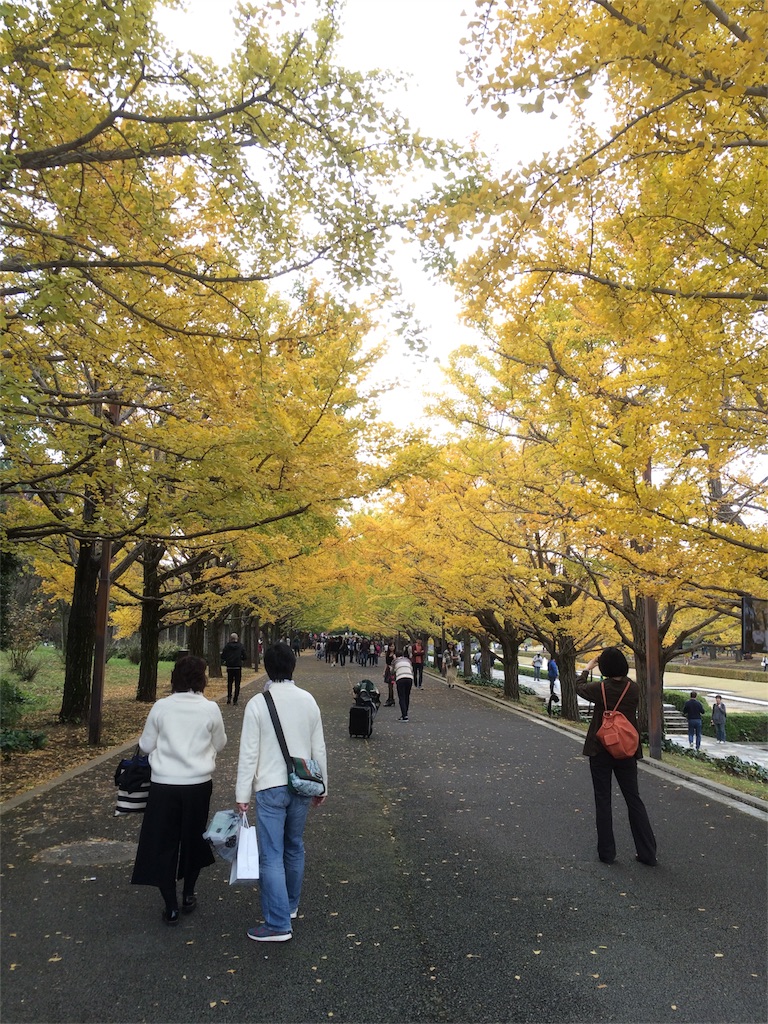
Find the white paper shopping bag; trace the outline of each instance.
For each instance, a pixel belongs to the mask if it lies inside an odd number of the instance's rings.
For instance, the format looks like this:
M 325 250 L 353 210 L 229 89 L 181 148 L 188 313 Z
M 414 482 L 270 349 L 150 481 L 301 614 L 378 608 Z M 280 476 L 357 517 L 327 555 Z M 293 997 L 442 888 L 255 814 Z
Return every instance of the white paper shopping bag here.
M 259 863 L 257 835 L 255 826 L 249 825 L 247 817 L 243 812 L 238 832 L 237 849 L 237 857 L 233 860 L 230 875 L 230 884 L 253 881 L 259 879 Z

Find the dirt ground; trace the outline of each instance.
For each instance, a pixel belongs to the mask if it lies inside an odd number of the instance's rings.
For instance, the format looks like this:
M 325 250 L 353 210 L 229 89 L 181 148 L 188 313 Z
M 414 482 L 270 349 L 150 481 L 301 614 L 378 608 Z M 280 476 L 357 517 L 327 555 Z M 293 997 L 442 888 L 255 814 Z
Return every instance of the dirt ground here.
M 88 726 L 61 725 L 50 710 L 24 717 L 24 729 L 43 731 L 47 737 L 46 746 L 39 750 L 5 755 L 0 763 L 0 802 L 28 791 L 54 778 L 64 772 L 86 763 L 111 748 L 128 742 L 140 734 L 151 705 L 137 702 L 135 698 L 135 683 L 129 687 L 118 689 L 106 695 L 103 703 L 101 743 L 97 748 L 88 744 Z M 215 700 L 226 694 L 226 682 L 221 679 L 210 679 L 205 695 Z

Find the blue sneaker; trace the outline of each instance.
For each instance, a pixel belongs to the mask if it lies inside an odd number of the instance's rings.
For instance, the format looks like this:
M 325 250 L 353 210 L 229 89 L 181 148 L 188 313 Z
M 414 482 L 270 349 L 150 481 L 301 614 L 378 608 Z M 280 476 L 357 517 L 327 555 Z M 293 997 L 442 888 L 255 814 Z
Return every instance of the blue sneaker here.
M 248 929 L 247 936 L 254 941 L 271 942 L 284 942 L 292 939 L 292 932 L 279 932 L 274 930 L 263 924 L 253 928 Z

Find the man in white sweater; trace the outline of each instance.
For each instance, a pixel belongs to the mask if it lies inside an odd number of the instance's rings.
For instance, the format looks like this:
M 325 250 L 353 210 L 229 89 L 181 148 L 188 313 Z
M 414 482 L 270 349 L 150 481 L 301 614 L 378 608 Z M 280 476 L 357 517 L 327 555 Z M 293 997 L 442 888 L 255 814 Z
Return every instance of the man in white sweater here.
M 327 790 L 322 797 L 304 797 L 293 793 L 287 786 L 287 768 L 263 694 L 257 694 L 246 706 L 242 726 L 236 786 L 236 804 L 241 812 L 247 811 L 254 790 L 259 851 L 260 894 L 264 924 L 248 929 L 248 937 L 257 941 L 286 941 L 292 938 L 291 921 L 297 917 L 305 863 L 303 834 L 309 807 L 324 802 L 328 789 L 327 757 L 320 710 L 312 694 L 296 686 L 292 679 L 297 657 L 286 643 L 276 643 L 264 652 L 264 665 L 270 680 L 269 688 L 284 734 L 290 757 L 314 758 L 320 765 Z

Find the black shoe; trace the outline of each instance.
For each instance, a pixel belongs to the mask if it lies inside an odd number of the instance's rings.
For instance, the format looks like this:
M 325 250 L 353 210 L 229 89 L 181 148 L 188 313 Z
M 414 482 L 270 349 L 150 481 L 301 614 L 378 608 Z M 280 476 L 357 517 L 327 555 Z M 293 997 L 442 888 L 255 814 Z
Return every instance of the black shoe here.
M 228 705 L 231 704 L 231 700 L 229 697 L 226 702 Z
M 182 912 L 186 914 L 192 913 L 196 909 L 197 903 L 197 899 L 195 894 L 187 896 L 183 896 L 182 903 Z
M 162 915 L 162 919 L 163 923 L 169 926 L 176 926 L 179 922 L 179 909 L 169 911 L 167 910 L 163 910 Z
M 238 704 L 238 700 L 236 698 L 233 702 L 233 705 L 237 705 Z

